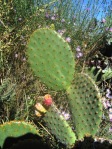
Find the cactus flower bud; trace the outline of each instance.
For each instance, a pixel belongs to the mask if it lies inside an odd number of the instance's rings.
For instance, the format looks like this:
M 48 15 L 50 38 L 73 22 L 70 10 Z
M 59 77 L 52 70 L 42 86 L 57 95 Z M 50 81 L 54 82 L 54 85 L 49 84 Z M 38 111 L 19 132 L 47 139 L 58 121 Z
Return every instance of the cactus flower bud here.
M 51 106 L 51 105 L 53 102 L 51 96 L 52 95 L 46 94 L 44 97 L 43 105 L 44 104 L 46 106 Z

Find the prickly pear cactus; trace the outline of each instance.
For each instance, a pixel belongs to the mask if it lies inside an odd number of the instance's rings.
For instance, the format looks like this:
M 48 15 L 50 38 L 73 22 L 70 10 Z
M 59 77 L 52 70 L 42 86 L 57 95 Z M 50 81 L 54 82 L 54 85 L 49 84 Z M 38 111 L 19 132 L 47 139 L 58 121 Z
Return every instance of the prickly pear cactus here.
M 86 74 L 82 73 L 75 75 L 74 80 L 71 85 L 68 89 L 67 91 L 69 100 L 69 104 L 73 121 L 73 122 L 75 126 L 76 134 L 78 137 L 78 139 L 82 139 L 85 135 L 89 135 L 89 134 L 94 136 L 96 133 L 98 129 L 99 125 L 101 121 L 102 113 L 102 105 L 100 99 L 100 95 L 97 87 L 94 83 L 92 79 Z
M 48 110 L 45 115 L 44 118 L 43 118 L 46 123 L 47 126 L 50 130 L 52 134 L 54 134 L 59 141 L 64 144 L 69 148 L 71 148 L 71 146 L 73 146 L 76 140 L 76 138 L 75 134 L 72 129 L 68 123 L 61 114 L 59 110 L 58 110 L 54 104 L 52 104 L 52 105 Z
M 102 105 L 100 99 L 100 95 L 97 87 L 91 78 L 86 74 L 82 73 L 78 74 L 74 72 L 75 64 L 74 57 L 72 52 L 69 46 L 60 35 L 57 34 L 54 30 L 50 29 L 38 29 L 32 34 L 30 38 L 27 46 L 27 50 L 28 60 L 32 69 L 36 75 L 40 78 L 40 80 L 50 88 L 57 91 L 58 90 L 63 90 L 67 92 L 68 96 L 68 101 L 71 112 L 71 116 L 73 120 L 74 128 L 75 126 L 76 137 L 71 127 L 61 114 L 54 104 L 49 100 L 46 101 L 45 104 L 49 104 L 50 101 L 52 103 L 49 108 L 44 112 L 44 116 L 43 118 L 46 123 L 47 126 L 60 142 L 67 145 L 67 147 L 69 147 L 73 146 L 76 140 L 77 135 L 77 139 L 82 139 L 85 135 L 89 135 L 89 134 L 94 136 L 96 133 L 99 125 L 101 121 L 102 113 Z
M 1 125 L 0 126 L 0 146 L 2 147 L 6 138 L 9 137 L 18 137 L 24 135 L 28 133 L 32 133 L 38 135 L 39 135 L 39 133 L 37 129 L 32 125 L 29 123 L 22 121 L 10 121 L 12 122 L 7 122 Z
M 74 73 L 74 68 L 75 64 L 73 54 L 69 46 L 65 40 L 57 33 L 54 30 L 50 29 L 38 29 L 32 34 L 30 38 L 27 46 L 27 50 L 28 60 L 32 69 L 37 76 L 39 77 L 42 82 L 43 83 L 44 83 L 50 88 L 56 90 L 60 90 L 67 89 L 71 83 L 73 79 Z

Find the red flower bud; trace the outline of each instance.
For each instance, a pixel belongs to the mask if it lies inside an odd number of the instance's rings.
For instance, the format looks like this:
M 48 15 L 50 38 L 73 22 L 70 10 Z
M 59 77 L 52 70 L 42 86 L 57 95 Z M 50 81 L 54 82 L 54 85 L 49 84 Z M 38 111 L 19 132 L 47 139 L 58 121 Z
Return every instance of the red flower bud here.
M 51 105 L 53 102 L 51 96 L 52 95 L 46 94 L 44 97 L 43 105 L 44 104 L 46 106 L 51 106 Z

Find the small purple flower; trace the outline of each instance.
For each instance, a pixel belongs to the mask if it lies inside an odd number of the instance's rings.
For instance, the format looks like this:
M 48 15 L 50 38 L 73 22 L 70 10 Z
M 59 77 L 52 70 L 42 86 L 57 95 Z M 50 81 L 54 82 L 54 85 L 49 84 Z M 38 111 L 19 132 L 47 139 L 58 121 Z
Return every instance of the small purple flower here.
M 66 40 L 66 42 L 70 43 L 71 41 L 71 39 L 72 38 L 68 37 L 64 40 Z
M 106 30 L 107 32 L 109 29 L 109 27 L 107 27 Z
M 86 11 L 89 12 L 90 10 L 90 8 L 86 8 Z
M 65 29 L 61 29 L 63 30 L 58 30 L 58 32 L 61 36 L 67 31 Z
M 76 50 L 77 52 L 81 51 L 81 47 L 79 46 L 77 46 Z
M 51 20 L 56 20 L 56 17 L 55 16 L 51 16 Z
M 110 89 L 107 89 L 106 92 L 106 97 L 110 99 L 112 99 L 112 97 Z
M 58 34 L 59 33 L 63 30 L 58 30 Z
M 112 32 L 112 27 L 108 30 L 111 32 Z
M 64 23 L 65 21 L 65 19 L 62 19 L 61 22 Z
M 111 107 L 111 105 L 108 100 L 107 98 L 106 100 L 105 96 L 103 99 L 102 97 L 102 102 L 105 109 L 107 109 Z
M 101 22 L 104 23 L 107 21 L 103 18 Z
M 58 33 L 62 35 L 62 30 L 58 30 Z
M 65 120 L 69 120 L 70 118 L 70 117 L 69 113 L 67 113 L 63 111 L 62 114 L 65 119 Z
M 58 16 L 55 12 L 51 17 L 51 20 L 56 20 Z
M 76 55 L 77 58 L 79 58 L 83 57 L 83 53 L 82 52 L 78 52 Z

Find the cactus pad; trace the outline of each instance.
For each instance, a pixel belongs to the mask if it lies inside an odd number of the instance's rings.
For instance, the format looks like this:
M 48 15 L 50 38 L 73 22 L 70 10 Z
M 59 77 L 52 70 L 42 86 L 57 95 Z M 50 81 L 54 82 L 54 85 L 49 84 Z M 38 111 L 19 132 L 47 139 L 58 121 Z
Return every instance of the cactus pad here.
M 38 29 L 32 34 L 30 38 L 27 46 L 27 50 L 28 60 L 32 69 L 37 77 L 39 77 L 41 81 L 45 84 L 50 88 L 56 90 L 60 90 L 67 89 L 71 83 L 73 79 L 74 72 L 74 68 L 75 64 L 73 54 L 68 44 L 58 33 L 53 30 L 49 29 Z
M 44 117 L 44 121 L 45 121 L 47 126 L 52 134 L 54 134 L 57 139 L 62 143 L 68 146 L 68 147 L 72 147 L 70 146 L 74 145 L 75 141 L 76 141 L 76 137 L 75 134 L 72 129 L 69 125 L 68 123 L 61 114 L 59 110 L 58 110 L 54 104 L 53 104 L 46 113 Z
M 98 128 L 101 121 L 102 113 L 102 105 L 100 99 L 100 95 L 97 87 L 93 81 L 87 74 L 81 73 L 80 74 L 76 74 L 73 81 L 71 86 L 69 87 L 67 91 L 69 100 L 69 104 L 71 112 L 71 113 L 75 127 L 77 136 L 78 136 L 78 139 L 82 139 L 85 135 L 93 135 L 93 137 L 96 133 Z
M 12 122 L 7 122 L 1 125 L 0 126 L 0 146 L 2 147 L 6 138 L 11 137 L 19 137 L 28 133 L 30 133 L 35 134 L 40 136 L 38 131 L 34 126 L 29 123 L 23 122 L 25 121 L 20 122 L 22 121 L 10 121 Z

